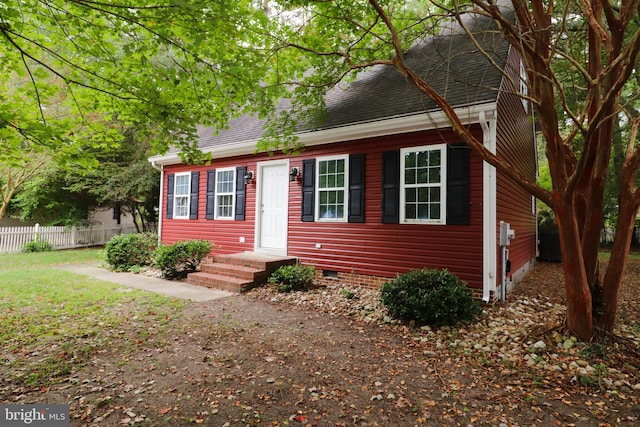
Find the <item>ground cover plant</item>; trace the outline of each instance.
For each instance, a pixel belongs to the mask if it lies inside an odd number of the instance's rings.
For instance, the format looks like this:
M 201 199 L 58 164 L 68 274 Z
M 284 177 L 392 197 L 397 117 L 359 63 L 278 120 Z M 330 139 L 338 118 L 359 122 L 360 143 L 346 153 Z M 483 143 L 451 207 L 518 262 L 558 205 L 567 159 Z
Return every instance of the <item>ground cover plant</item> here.
M 540 263 L 505 304 L 485 305 L 477 322 L 455 327 L 412 327 L 391 317 L 380 303 L 378 291 L 335 285 L 299 292 L 280 293 L 275 285 L 255 289 L 243 294 L 202 303 L 184 303 L 184 309 L 176 308 L 173 301 L 150 303 L 155 295 L 125 299 L 137 293 L 103 283 L 93 282 L 91 289 L 106 287 L 126 298 L 115 304 L 103 293 L 99 311 L 88 310 L 87 317 L 69 316 L 64 325 L 45 326 L 52 321 L 39 309 L 27 319 L 33 330 L 28 340 L 14 335 L 9 340 L 24 340 L 19 351 L 0 348 L 0 403 L 70 403 L 72 426 L 185 426 L 197 424 L 216 426 L 416 426 L 552 426 L 635 426 L 640 422 L 640 362 L 636 351 L 640 337 L 640 260 L 631 260 L 623 289 L 621 312 L 615 344 L 590 344 L 577 341 L 559 324 L 564 312 L 561 267 L 557 264 Z M 27 315 L 18 301 L 10 301 L 5 271 L 17 278 L 16 269 L 40 270 L 28 257 L 19 267 L 10 266 L 0 255 L 0 300 L 2 317 L 13 309 L 14 315 Z M 40 269 L 52 281 L 32 301 L 51 310 L 66 311 L 57 300 L 54 283 L 87 279 L 66 275 L 61 266 Z M 60 370 L 28 364 L 48 357 L 69 363 Z M 71 339 L 66 347 L 51 333 L 58 329 Z M 10 256 L 14 265 L 27 255 L 49 257 L 51 253 Z M 31 282 L 44 281 L 36 275 L 28 277 Z M 14 317 L 13 325 L 19 326 L 21 317 Z M 46 382 L 35 380 L 49 376 Z

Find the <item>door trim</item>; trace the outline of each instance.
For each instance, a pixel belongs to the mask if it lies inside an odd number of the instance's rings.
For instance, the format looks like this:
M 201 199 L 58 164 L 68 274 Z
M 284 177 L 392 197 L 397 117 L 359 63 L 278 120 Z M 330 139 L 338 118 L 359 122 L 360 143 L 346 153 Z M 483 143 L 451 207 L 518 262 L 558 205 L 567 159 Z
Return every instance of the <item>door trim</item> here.
M 277 160 L 257 162 L 256 167 L 257 172 L 256 181 L 256 202 L 255 204 L 254 251 L 257 252 L 279 255 L 287 255 L 288 251 L 288 223 L 289 201 L 289 186 L 288 180 L 286 188 L 287 193 L 285 199 L 287 202 L 286 208 L 287 212 L 286 216 L 287 222 L 284 232 L 285 247 L 281 249 L 265 248 L 261 247 L 261 235 L 262 213 L 260 208 L 262 203 L 263 191 L 262 185 L 264 168 L 274 166 L 284 166 L 288 172 L 290 163 L 289 159 L 281 159 Z

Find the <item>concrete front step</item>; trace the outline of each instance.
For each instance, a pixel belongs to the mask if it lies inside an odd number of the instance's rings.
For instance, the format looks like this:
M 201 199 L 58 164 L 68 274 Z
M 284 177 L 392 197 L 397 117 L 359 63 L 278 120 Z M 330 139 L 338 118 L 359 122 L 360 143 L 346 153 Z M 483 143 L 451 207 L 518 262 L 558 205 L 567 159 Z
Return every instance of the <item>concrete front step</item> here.
M 247 252 L 238 254 L 216 255 L 212 258 L 208 258 L 202 263 L 200 272 L 188 274 L 187 282 L 198 285 L 240 293 L 266 282 L 271 274 L 281 266 L 295 264 L 298 259 L 291 257 L 278 257 L 269 255 Z

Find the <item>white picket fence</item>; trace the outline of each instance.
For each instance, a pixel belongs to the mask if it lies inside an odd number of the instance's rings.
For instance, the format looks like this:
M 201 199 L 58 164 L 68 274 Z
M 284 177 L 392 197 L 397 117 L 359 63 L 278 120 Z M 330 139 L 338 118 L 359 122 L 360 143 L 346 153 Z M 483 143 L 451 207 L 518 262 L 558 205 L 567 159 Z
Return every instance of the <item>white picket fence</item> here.
M 36 240 L 47 242 L 55 249 L 65 249 L 103 245 L 109 241 L 114 235 L 136 233 L 135 227 L 76 227 L 54 226 L 41 226 L 37 224 L 33 226 L 9 227 L 0 227 L 0 253 L 21 252 L 27 243 Z

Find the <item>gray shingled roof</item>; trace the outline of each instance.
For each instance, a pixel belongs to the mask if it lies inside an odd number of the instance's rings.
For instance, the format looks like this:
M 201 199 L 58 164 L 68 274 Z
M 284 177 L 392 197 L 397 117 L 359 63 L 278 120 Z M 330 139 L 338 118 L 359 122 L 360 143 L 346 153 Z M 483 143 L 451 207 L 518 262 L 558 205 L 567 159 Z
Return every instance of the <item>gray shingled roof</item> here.
M 466 33 L 456 26 L 443 30 L 440 36 L 427 39 L 415 45 L 405 55 L 405 62 L 442 95 L 455 107 L 486 103 L 496 101 L 502 75 L 501 71 L 491 64 Z M 379 65 L 359 74 L 356 80 L 349 84 L 341 84 L 329 91 L 326 96 L 326 115 L 323 122 L 313 130 L 329 129 L 437 110 L 436 105 L 411 84 L 392 66 Z M 198 128 L 199 148 L 207 148 L 227 143 L 252 140 L 261 138 L 264 122 L 249 114 L 231 120 L 228 129 L 221 130 L 216 136 L 213 128 Z M 481 46 L 500 67 L 505 65 L 509 44 L 501 38 L 493 21 L 483 17 L 474 17 L 473 22 L 474 32 Z M 303 125 L 302 130 L 309 130 Z

